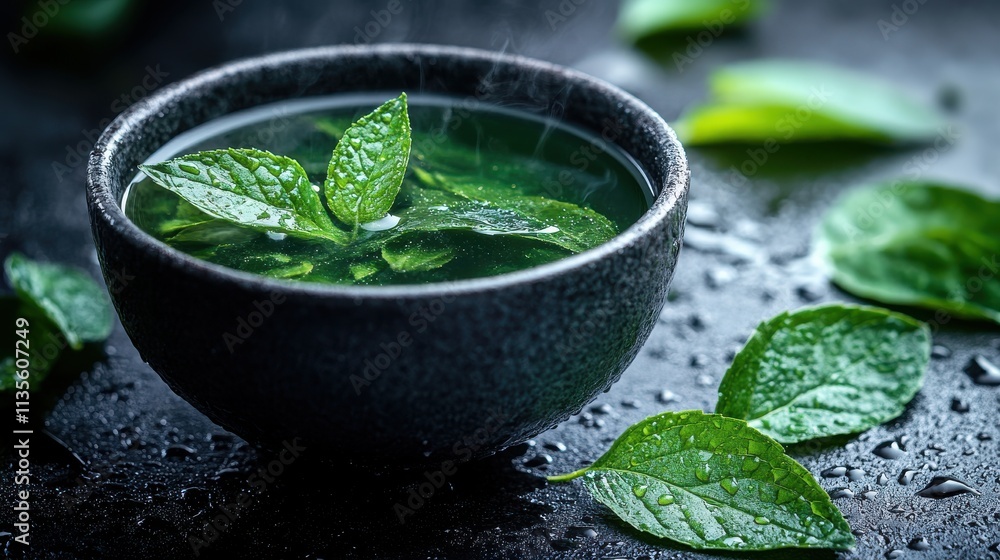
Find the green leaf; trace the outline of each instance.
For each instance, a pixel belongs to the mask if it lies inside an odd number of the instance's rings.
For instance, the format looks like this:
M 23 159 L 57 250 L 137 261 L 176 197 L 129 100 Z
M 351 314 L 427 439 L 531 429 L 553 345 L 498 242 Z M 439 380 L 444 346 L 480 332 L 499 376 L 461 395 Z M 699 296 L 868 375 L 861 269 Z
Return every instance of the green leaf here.
M 74 0 L 70 2 L 61 2 L 56 15 L 51 18 L 52 27 L 55 31 L 69 35 L 76 35 L 97 38 L 113 33 L 116 29 L 126 22 L 137 3 L 132 0 Z M 37 9 L 37 3 L 31 6 Z M 30 18 L 33 14 L 27 14 Z
M 78 269 L 55 264 L 34 262 L 18 253 L 13 253 L 5 260 L 5 269 L 8 280 L 22 300 L 35 304 L 65 336 L 71 348 L 79 349 L 87 342 L 97 342 L 105 340 L 110 334 L 112 327 L 112 315 L 105 291 L 91 277 Z
M 401 187 L 409 159 L 411 143 L 411 133 L 405 93 L 387 102 L 349 127 L 334 149 L 325 184 L 326 197 L 331 210 L 338 219 L 349 226 L 356 226 L 382 218 L 388 213 Z
M 486 235 L 514 235 L 556 245 L 574 252 L 586 250 L 606 241 L 616 234 L 615 228 L 607 219 L 593 211 L 570 204 L 539 197 L 524 197 L 516 201 L 506 201 L 503 206 L 483 201 L 452 199 L 443 196 L 434 204 L 422 204 L 400 211 L 400 223 L 387 234 L 393 237 L 415 231 L 425 232 L 466 230 Z
M 195 153 L 160 163 L 139 166 L 152 180 L 212 217 L 259 230 L 284 233 L 297 236 L 322 238 L 343 244 L 348 242 L 347 234 L 334 226 L 324 208 L 319 195 L 313 188 L 301 166 L 292 159 L 253 149 L 227 149 Z
M 813 63 L 773 60 L 734 64 L 714 72 L 710 80 L 711 98 L 707 103 L 691 110 L 673 124 L 682 141 L 692 145 L 739 142 L 861 141 L 879 143 L 904 143 L 929 141 L 940 135 L 947 122 L 935 109 L 914 100 L 905 92 L 891 84 L 870 76 L 844 69 Z
M 808 471 L 784 453 L 781 445 L 739 420 L 699 411 L 667 412 L 646 419 L 630 427 L 594 465 L 568 475 L 550 477 L 550 481 L 560 482 L 581 476 L 591 495 L 636 529 L 700 549 L 761 550 L 793 547 L 847 549 L 856 544 L 846 520 Z
M 171 244 L 190 243 L 198 243 L 215 245 L 241 243 L 256 238 L 261 233 L 225 220 L 217 219 L 211 219 L 206 221 L 189 225 L 178 230 L 167 239 Z
M 929 362 L 931 336 L 928 326 L 907 316 L 877 308 L 835 304 L 783 313 L 759 325 L 734 361 L 721 382 L 716 413 L 745 420 L 753 427 L 782 443 L 794 443 L 815 438 L 860 432 L 899 416 L 920 388 Z
M 12 296 L 0 297 L 0 363 L 0 393 L 14 390 L 18 381 L 16 363 L 16 359 L 25 359 L 24 354 L 17 355 L 15 350 L 20 349 L 27 354 L 30 387 L 37 388 L 39 382 L 44 379 L 58 358 L 65 343 L 57 333 L 57 328 L 46 318 L 41 310 L 33 304 Z M 27 327 L 17 327 L 16 320 L 22 317 L 28 321 Z M 25 333 L 25 337 L 19 336 L 18 332 Z
M 303 262 L 295 265 L 284 267 L 271 269 L 264 272 L 262 274 L 275 278 L 286 279 L 296 278 L 305 276 L 312 272 L 314 268 L 313 264 L 309 262 Z
M 331 260 L 338 260 L 342 252 L 349 249 L 338 247 L 336 251 L 328 251 L 329 247 L 321 242 L 312 242 L 317 245 L 314 251 L 307 252 L 301 251 L 294 253 L 295 258 L 283 253 L 266 251 L 244 244 L 223 245 L 210 247 L 213 261 L 222 265 L 252 273 L 279 279 L 302 278 L 312 273 L 316 265 L 306 258 L 329 256 Z M 194 251 L 195 255 L 201 257 L 201 252 Z
M 836 202 L 826 215 L 818 234 L 817 250 L 831 267 L 833 282 L 854 295 L 890 304 L 913 306 L 945 311 L 952 317 L 1000 322 L 1000 283 L 996 278 L 1000 268 L 1000 203 L 954 187 L 925 182 L 898 181 L 852 191 Z
M 394 272 L 422 272 L 440 268 L 454 259 L 455 255 L 452 248 L 441 244 L 432 242 L 414 235 L 410 235 L 395 240 L 385 245 L 380 254 Z
M 613 238 L 618 232 L 616 226 L 604 216 L 590 209 L 572 204 L 541 197 L 521 197 L 505 202 L 504 206 L 558 230 L 542 239 L 540 235 L 532 236 L 536 239 L 541 239 L 574 252 L 580 252 L 597 246 Z
M 558 245 L 573 252 L 581 252 L 605 242 L 617 235 L 617 227 L 606 217 L 588 208 L 539 196 L 524 196 L 510 186 L 482 179 L 459 178 L 431 172 L 415 167 L 414 172 L 424 184 L 470 201 L 478 202 L 494 210 L 509 212 L 511 216 L 518 216 L 514 222 L 521 225 L 510 227 L 511 233 Z M 463 207 L 445 198 L 439 198 L 434 202 L 422 206 Z M 521 233 L 518 229 L 530 232 L 546 231 L 546 233 Z
M 381 271 L 381 267 L 379 265 L 372 262 L 363 262 L 350 265 L 349 272 L 355 281 L 361 281 Z
M 707 29 L 712 25 L 739 26 L 760 16 L 768 9 L 770 3 L 760 0 L 626 0 L 622 6 L 619 14 L 618 27 L 622 35 L 628 39 L 635 41 L 651 35 L 668 32 L 686 32 Z

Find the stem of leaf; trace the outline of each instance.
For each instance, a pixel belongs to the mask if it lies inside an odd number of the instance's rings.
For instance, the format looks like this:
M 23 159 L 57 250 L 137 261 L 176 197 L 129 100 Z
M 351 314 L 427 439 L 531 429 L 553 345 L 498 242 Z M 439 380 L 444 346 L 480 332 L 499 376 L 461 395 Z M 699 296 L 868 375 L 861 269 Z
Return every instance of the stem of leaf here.
M 549 482 L 555 483 L 559 483 L 568 482 L 585 474 L 589 469 L 589 467 L 585 467 L 585 468 L 566 474 L 550 476 L 546 477 Z

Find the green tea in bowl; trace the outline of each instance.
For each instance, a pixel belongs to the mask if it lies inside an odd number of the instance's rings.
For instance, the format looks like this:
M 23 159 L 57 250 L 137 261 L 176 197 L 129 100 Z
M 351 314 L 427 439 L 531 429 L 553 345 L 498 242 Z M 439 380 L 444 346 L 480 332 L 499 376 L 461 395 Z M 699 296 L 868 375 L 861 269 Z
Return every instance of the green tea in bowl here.
M 182 135 L 153 155 L 127 190 L 122 203 L 127 216 L 143 230 L 178 250 L 217 264 L 270 277 L 332 284 L 365 285 L 416 284 L 491 276 L 544 264 L 598 246 L 632 224 L 649 208 L 652 194 L 645 177 L 629 157 L 608 143 L 551 120 L 509 110 L 464 103 L 446 97 L 400 95 L 375 108 L 385 97 L 343 95 L 260 108 L 215 121 Z

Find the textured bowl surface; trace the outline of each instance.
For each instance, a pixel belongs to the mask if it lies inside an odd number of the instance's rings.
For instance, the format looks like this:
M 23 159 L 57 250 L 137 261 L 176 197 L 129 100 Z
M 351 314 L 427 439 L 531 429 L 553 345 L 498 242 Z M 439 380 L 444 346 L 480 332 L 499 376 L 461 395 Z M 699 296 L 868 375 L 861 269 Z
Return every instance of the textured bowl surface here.
M 535 60 L 468 49 L 415 45 L 336 47 L 296 51 L 236 62 L 204 72 L 168 87 L 125 112 L 102 135 L 89 161 L 88 204 L 102 269 L 121 321 L 138 351 L 174 390 L 224 427 L 253 442 L 272 446 L 297 437 L 317 449 L 365 463 L 410 463 L 437 456 L 476 457 L 524 440 L 568 418 L 619 378 L 647 338 L 663 306 L 679 252 L 686 209 L 689 173 L 684 153 L 669 127 L 655 112 L 626 93 L 585 75 Z M 122 214 L 120 199 L 138 164 L 177 134 L 231 112 L 293 98 L 367 91 L 429 92 L 455 96 L 457 105 L 501 105 L 557 117 L 613 142 L 632 156 L 647 173 L 656 195 L 653 206 L 637 223 L 604 245 L 552 264 L 501 276 L 443 284 L 387 287 L 332 287 L 272 280 L 207 263 L 177 252 L 138 229 Z

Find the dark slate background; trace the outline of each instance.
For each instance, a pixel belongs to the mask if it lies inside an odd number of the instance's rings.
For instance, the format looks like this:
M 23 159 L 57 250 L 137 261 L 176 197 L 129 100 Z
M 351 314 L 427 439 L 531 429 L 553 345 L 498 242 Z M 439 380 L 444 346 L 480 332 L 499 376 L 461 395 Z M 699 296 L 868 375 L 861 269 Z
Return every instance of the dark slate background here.
M 749 30 L 714 39 L 678 71 L 671 55 L 688 47 L 683 39 L 647 45 L 648 56 L 622 46 L 610 32 L 618 5 L 601 0 L 403 1 L 404 11 L 379 30 L 376 40 L 459 44 L 529 55 L 581 68 L 629 89 L 670 120 L 704 93 L 704 77 L 720 63 L 765 56 L 802 57 L 856 67 L 901 83 L 924 99 L 951 108 L 962 136 L 956 145 L 931 151 L 782 146 L 742 182 L 730 170 L 748 160 L 747 148 L 692 150 L 692 208 L 688 237 L 668 306 L 643 352 L 617 385 L 580 415 L 529 443 L 477 464 L 468 464 L 401 526 L 391 507 L 406 499 L 410 480 L 381 478 L 298 459 L 261 494 L 253 493 L 253 473 L 276 460 L 220 429 L 176 396 L 144 365 L 119 326 L 101 355 L 63 362 L 67 373 L 48 382 L 34 405 L 50 436 L 35 437 L 32 550 L 10 544 L 11 509 L 0 509 L 0 547 L 12 558 L 193 558 L 188 539 L 243 493 L 251 499 L 228 530 L 200 552 L 202 557 L 289 558 L 815 558 L 1000 558 L 999 389 L 974 385 L 962 368 L 976 354 L 1000 362 L 1000 336 L 987 325 L 949 325 L 934 337 L 942 357 L 933 362 L 924 389 L 901 418 L 859 436 L 790 450 L 814 474 L 834 466 L 853 466 L 855 478 L 820 478 L 859 535 L 856 551 L 714 556 L 639 535 L 592 501 L 579 484 L 548 486 L 540 474 L 573 470 L 600 455 L 619 432 L 644 417 L 664 410 L 713 409 L 718 382 L 733 354 L 757 321 L 810 302 L 851 299 L 827 284 L 807 259 L 812 228 L 833 199 L 851 185 L 905 174 L 946 178 L 1000 195 L 996 101 L 1000 98 L 1000 3 L 924 0 L 778 1 L 773 13 Z M 240 2 L 220 20 L 211 1 L 146 6 L 133 16 L 132 30 L 85 41 L 70 41 L 44 29 L 15 57 L 8 48 L 0 72 L 0 256 L 17 249 L 37 258 L 75 263 L 99 275 L 84 201 L 84 169 L 79 158 L 93 144 L 92 130 L 146 92 L 141 86 L 151 68 L 170 81 L 237 57 L 303 46 L 357 41 L 357 33 L 386 2 Z M 937 501 L 914 496 L 935 475 L 962 479 L 980 492 Z M 12 504 L 13 475 L 9 445 L 3 445 L 0 502 Z M 892 17 L 894 4 L 917 10 L 886 39 L 877 22 Z M 897 439 L 907 451 L 899 460 L 886 460 L 871 453 L 875 445 Z M 4 30 L 14 30 L 18 11 L 7 1 Z M 917 471 L 908 486 L 897 481 L 904 468 Z M 546 17 L 562 4 L 565 20 Z

